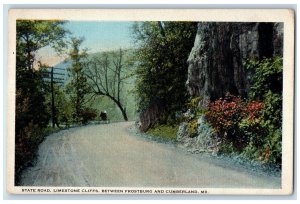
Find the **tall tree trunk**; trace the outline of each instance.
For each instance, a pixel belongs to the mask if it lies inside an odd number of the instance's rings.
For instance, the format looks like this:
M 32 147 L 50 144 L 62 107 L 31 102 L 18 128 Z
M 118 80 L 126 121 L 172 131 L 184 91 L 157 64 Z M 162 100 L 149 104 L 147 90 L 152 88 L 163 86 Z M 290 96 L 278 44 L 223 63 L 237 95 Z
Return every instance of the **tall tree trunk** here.
M 125 121 L 128 121 L 127 112 L 126 114 L 126 110 L 125 106 L 124 109 L 121 105 L 117 104 L 122 113 L 123 117 Z
M 109 95 L 107 95 L 108 97 L 114 101 L 114 102 L 118 107 L 122 113 L 122 115 L 125 121 L 128 121 L 128 119 L 126 111 L 126 107 L 123 107 L 121 103 L 119 102 L 121 101 L 119 101 L 113 97 Z

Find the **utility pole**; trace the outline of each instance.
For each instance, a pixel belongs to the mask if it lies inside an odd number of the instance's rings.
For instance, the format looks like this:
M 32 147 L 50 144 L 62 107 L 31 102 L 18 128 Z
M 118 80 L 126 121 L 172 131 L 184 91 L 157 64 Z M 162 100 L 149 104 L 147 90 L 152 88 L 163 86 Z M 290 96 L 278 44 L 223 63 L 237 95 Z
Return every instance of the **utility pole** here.
M 52 120 L 52 126 L 54 129 L 55 125 L 55 124 L 59 127 L 58 123 L 57 122 L 56 116 L 55 105 L 54 92 L 54 88 L 53 73 L 53 67 L 51 67 L 51 104 Z
M 50 75 L 50 77 L 49 76 L 49 72 L 44 73 L 47 74 L 47 77 L 44 78 L 48 79 L 50 78 L 51 98 L 51 108 L 52 126 L 54 129 L 55 125 L 59 128 L 59 125 L 56 114 L 55 98 L 55 94 L 54 85 L 56 83 L 62 83 L 62 82 L 64 79 L 56 77 L 53 76 L 56 75 L 65 75 L 60 73 L 55 73 L 54 70 L 55 69 L 65 70 L 61 68 L 48 67 L 51 68 Z

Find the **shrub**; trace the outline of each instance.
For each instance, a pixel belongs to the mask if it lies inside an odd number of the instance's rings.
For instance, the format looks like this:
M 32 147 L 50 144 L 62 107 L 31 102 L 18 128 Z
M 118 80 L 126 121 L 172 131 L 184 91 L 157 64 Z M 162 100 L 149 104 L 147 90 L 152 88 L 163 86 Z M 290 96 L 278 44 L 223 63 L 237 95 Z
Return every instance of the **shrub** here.
M 252 101 L 248 103 L 246 109 L 246 115 L 250 121 L 251 122 L 253 123 L 258 122 L 261 116 L 261 111 L 263 110 L 264 106 L 265 105 L 261 102 L 256 101 Z
M 265 138 L 266 133 L 266 129 L 262 124 L 262 118 L 263 104 L 260 102 L 251 102 L 248 106 L 249 109 L 247 111 L 247 117 L 242 119 L 239 124 L 239 130 L 241 134 L 241 137 L 245 138 L 246 141 L 245 146 L 243 150 L 243 154 L 247 157 L 253 159 L 258 159 L 262 153 L 263 146 Z M 256 104 L 258 105 L 253 105 Z
M 264 136 L 266 131 L 262 125 L 262 115 L 264 108 L 264 103 L 256 101 L 252 101 L 247 104 L 245 108 L 245 112 L 243 114 L 243 118 L 239 123 L 239 128 L 240 132 L 247 142 L 252 144 L 257 147 L 259 147 L 262 145 L 262 141 L 263 137 Z
M 198 118 L 194 118 L 188 122 L 187 129 L 190 137 L 194 137 L 197 136 L 198 126 Z
M 190 137 L 194 137 L 197 136 L 198 130 L 198 125 L 199 127 L 198 121 L 199 117 L 203 116 L 207 110 L 204 108 L 199 104 L 203 97 L 199 96 L 191 99 L 189 103 L 187 103 L 187 106 L 188 110 L 184 115 L 183 121 L 187 122 L 187 130 Z
M 240 97 L 233 96 L 228 93 L 225 98 L 221 98 L 217 100 L 214 102 L 209 103 L 209 107 L 207 113 L 206 112 L 206 117 L 208 121 L 216 131 L 222 141 L 224 141 L 228 140 L 232 142 L 235 141 L 241 138 L 238 138 L 238 125 L 241 120 L 242 120 L 243 116 L 245 113 L 245 104 Z
M 277 57 L 273 58 L 266 58 L 261 61 L 255 60 L 249 60 L 247 61 L 245 66 L 247 70 L 252 72 L 254 73 L 251 82 L 251 86 L 249 96 L 250 100 L 262 100 L 265 98 L 265 94 L 270 91 L 273 93 L 277 93 L 281 95 L 282 91 L 282 82 L 283 74 L 282 76 L 283 65 L 282 58 L 280 57 Z
M 282 133 L 281 129 L 273 128 L 272 130 L 269 126 L 268 129 L 269 130 L 266 138 L 261 159 L 262 160 L 265 162 L 269 162 L 279 164 L 281 165 L 281 155 L 282 149 L 281 138 Z
M 258 61 L 252 60 L 247 62 L 246 66 L 248 70 L 254 72 L 252 79 L 252 83 L 249 95 L 250 100 L 259 100 L 263 101 L 264 105 L 260 124 L 264 128 L 265 132 L 263 133 L 264 137 L 263 144 L 260 149 L 261 153 L 259 159 L 265 162 L 269 162 L 274 163 L 281 164 L 281 154 L 282 148 L 281 144 L 282 136 L 282 100 L 283 66 L 283 62 L 281 57 L 276 57 L 272 59 L 263 59 L 262 61 Z
M 195 113 L 199 111 L 198 108 L 199 110 L 199 103 L 202 98 L 201 96 L 193 98 L 192 98 L 188 104 L 187 102 L 187 106 L 191 111 L 191 112 Z
M 222 152 L 238 151 L 250 158 L 260 160 L 264 162 L 281 164 L 282 114 L 282 58 L 277 57 L 273 59 L 264 59 L 261 61 L 250 60 L 246 66 L 253 74 L 248 102 L 243 101 L 239 97 L 228 94 L 223 98 L 209 104 L 209 108 L 206 114 L 207 119 L 216 131 L 223 142 Z
M 95 109 L 87 108 L 83 110 L 81 114 L 82 121 L 82 125 L 83 123 L 84 125 L 88 123 L 91 120 L 95 119 L 97 115 L 97 111 Z
M 274 108 L 280 106 L 280 96 L 276 94 L 268 93 L 265 102 L 254 101 L 244 102 L 238 97 L 227 94 L 227 96 L 209 104 L 209 108 L 206 115 L 208 121 L 216 131 L 218 135 L 223 142 L 223 146 L 221 150 L 224 152 L 236 151 L 241 152 L 246 156 L 252 159 L 257 159 L 266 162 L 280 164 L 281 160 L 281 127 L 278 126 L 281 116 L 277 116 L 281 113 L 281 109 Z
M 178 125 L 158 125 L 148 130 L 147 133 L 159 138 L 165 141 L 175 141 L 176 139 L 176 137 L 179 127 Z
M 38 148 L 38 146 L 42 141 L 44 137 L 43 133 L 42 135 L 42 130 L 37 126 L 39 125 L 33 124 L 32 122 L 28 124 L 28 126 L 23 129 L 20 133 L 16 139 L 15 154 L 15 166 L 16 176 L 17 176 L 16 180 L 18 180 L 19 174 L 22 170 L 32 162 Z
M 49 119 L 49 114 L 45 110 L 44 98 L 43 93 L 37 87 L 37 79 L 31 80 L 29 84 L 29 79 L 25 78 L 22 83 L 26 84 L 25 88 L 16 88 L 16 97 L 15 130 L 15 184 L 17 185 L 19 181 L 21 171 L 27 166 L 31 164 L 38 148 L 38 146 L 45 136 L 42 133 L 46 127 L 48 123 Z M 34 72 L 31 74 L 35 74 Z M 18 83 L 21 81 L 17 81 Z
M 264 107 L 264 103 L 257 101 L 245 102 L 239 97 L 228 94 L 227 93 L 225 98 L 221 98 L 216 101 L 209 104 L 209 108 L 206 115 L 208 121 L 213 127 L 216 131 L 223 143 L 229 144 L 235 147 L 229 149 L 235 149 L 241 152 L 248 142 L 257 146 L 261 145 L 260 141 L 264 131 L 264 129 L 261 124 L 262 119 L 261 115 Z

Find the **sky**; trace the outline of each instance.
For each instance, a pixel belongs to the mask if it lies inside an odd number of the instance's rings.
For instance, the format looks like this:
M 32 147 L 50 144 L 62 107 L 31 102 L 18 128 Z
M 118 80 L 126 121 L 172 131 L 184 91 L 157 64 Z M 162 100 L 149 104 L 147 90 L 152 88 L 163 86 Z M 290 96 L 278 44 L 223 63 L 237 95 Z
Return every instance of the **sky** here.
M 133 23 L 134 22 L 105 22 L 97 21 L 99 22 L 93 21 L 88 22 L 78 21 L 74 21 L 66 23 L 65 27 L 72 32 L 74 36 L 79 37 L 84 37 L 85 39 L 84 44 L 83 42 L 83 47 L 87 47 L 92 53 L 100 51 L 116 49 L 123 48 L 129 48 L 132 41 L 130 37 L 131 31 L 130 29 Z
M 87 21 L 69 21 L 63 26 L 72 33 L 72 36 L 79 38 L 83 37 L 84 39 L 81 48 L 87 48 L 89 53 L 93 53 L 102 51 L 113 50 L 121 48 L 129 48 L 133 47 L 132 42 L 132 38 L 130 37 L 131 31 L 131 27 L 133 24 L 133 22 L 121 22 Z M 39 50 L 36 56 L 37 61 L 53 66 L 64 60 L 66 56 L 58 55 L 55 53 L 53 49 L 49 47 L 46 47 Z

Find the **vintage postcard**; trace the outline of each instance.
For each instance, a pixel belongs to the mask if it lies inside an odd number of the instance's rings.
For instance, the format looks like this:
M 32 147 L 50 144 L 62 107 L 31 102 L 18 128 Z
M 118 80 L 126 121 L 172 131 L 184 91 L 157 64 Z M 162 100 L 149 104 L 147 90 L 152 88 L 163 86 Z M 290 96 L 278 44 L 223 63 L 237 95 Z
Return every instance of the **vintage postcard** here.
M 294 11 L 286 9 L 234 9 L 92 9 L 10 9 L 9 14 L 9 40 L 7 76 L 7 156 L 7 192 L 15 194 L 121 194 L 226 195 L 288 195 L 293 193 L 294 63 Z

